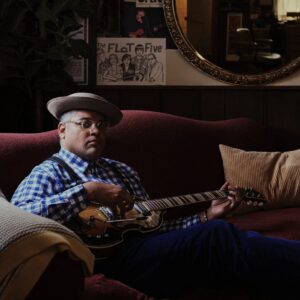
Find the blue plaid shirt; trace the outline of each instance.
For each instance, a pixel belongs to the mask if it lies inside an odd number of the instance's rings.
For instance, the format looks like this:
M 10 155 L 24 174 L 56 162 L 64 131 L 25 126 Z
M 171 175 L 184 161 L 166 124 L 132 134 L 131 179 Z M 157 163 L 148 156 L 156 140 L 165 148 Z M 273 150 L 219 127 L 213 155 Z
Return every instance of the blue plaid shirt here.
M 70 177 L 68 172 L 56 162 L 46 160 L 42 163 L 34 168 L 30 174 L 23 180 L 15 192 L 11 200 L 13 204 L 31 213 L 50 218 L 62 223 L 66 223 L 89 205 L 86 192 L 83 186 L 84 182 L 95 181 L 118 185 L 127 190 L 132 192 L 136 196 L 145 199 L 150 199 L 142 185 L 138 174 L 129 166 L 121 162 L 105 158 L 99 158 L 98 160 L 91 162 L 86 161 L 74 154 L 62 148 L 55 156 L 64 160 L 74 171 L 81 181 L 80 184 Z M 196 214 L 195 216 L 176 219 L 163 223 L 160 229 L 162 231 L 166 231 L 188 227 L 199 222 L 199 218 Z M 117 169 L 119 174 L 115 174 Z M 121 174 L 123 178 L 119 178 Z

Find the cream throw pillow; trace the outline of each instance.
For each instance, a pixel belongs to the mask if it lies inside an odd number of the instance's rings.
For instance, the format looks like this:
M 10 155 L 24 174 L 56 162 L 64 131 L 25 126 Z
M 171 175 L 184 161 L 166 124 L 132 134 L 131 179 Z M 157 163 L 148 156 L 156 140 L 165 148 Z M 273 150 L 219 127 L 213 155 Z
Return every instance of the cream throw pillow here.
M 223 162 L 224 172 L 226 181 L 244 188 L 252 188 L 264 195 L 267 202 L 263 207 L 257 207 L 249 206 L 243 201 L 236 211 L 230 215 L 234 215 L 259 210 L 265 210 L 279 208 L 300 206 L 300 149 L 286 152 L 266 152 L 246 151 L 234 148 L 224 145 L 219 145 L 220 150 Z

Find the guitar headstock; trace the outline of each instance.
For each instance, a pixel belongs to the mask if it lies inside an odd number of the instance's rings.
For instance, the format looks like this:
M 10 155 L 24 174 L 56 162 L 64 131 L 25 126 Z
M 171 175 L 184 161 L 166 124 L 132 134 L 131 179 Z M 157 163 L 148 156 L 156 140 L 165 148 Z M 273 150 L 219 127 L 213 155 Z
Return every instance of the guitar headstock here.
M 242 198 L 246 203 L 248 205 L 259 206 L 263 206 L 266 202 L 265 198 L 262 194 L 255 190 L 251 188 L 244 188 L 242 194 Z

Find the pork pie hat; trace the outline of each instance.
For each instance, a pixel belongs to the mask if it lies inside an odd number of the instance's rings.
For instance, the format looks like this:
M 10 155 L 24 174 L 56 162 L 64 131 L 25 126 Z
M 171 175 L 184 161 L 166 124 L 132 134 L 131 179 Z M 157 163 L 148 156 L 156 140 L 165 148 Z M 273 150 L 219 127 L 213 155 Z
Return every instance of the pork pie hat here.
M 48 101 L 47 106 L 48 111 L 57 119 L 59 120 L 62 114 L 68 111 L 75 110 L 89 110 L 97 112 L 104 116 L 110 124 L 110 126 L 116 125 L 122 118 L 122 113 L 118 107 L 109 102 L 101 96 L 90 93 L 80 92 L 78 93 L 74 93 L 66 96 L 58 97 L 52 99 Z

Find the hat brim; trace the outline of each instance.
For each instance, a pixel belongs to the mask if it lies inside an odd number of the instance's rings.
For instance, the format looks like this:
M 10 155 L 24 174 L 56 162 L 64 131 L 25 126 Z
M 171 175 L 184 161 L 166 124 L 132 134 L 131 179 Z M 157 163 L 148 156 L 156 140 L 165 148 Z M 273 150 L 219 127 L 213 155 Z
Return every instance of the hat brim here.
M 101 100 L 100 97 L 97 99 L 91 97 L 81 96 L 66 96 L 62 97 L 52 98 L 47 104 L 47 108 L 50 113 L 58 120 L 62 114 L 68 111 L 75 110 L 88 110 L 95 111 L 99 113 L 105 117 L 110 124 L 112 126 L 120 122 L 123 116 L 121 111 L 116 106 L 111 103 L 107 102 L 105 99 Z

